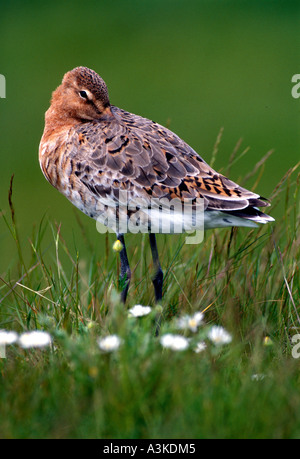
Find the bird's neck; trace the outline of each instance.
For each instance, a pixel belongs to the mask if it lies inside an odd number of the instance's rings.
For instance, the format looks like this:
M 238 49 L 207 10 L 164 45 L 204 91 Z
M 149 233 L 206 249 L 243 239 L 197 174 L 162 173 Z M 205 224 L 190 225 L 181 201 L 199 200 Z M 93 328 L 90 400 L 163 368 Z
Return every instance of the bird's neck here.
M 45 126 L 43 136 L 43 141 L 48 140 L 49 136 L 53 137 L 59 136 L 62 132 L 66 132 L 72 127 L 79 123 L 78 119 L 71 118 L 67 112 L 53 110 L 51 106 L 47 111 L 45 115 Z

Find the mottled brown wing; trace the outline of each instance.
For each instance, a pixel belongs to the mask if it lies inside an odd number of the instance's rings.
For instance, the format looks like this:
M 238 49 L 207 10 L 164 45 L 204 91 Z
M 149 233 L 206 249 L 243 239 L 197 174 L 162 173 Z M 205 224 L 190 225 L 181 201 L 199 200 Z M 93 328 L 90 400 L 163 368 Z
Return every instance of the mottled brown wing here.
M 269 205 L 264 201 L 260 200 L 258 195 L 246 190 L 222 175 L 217 173 L 189 146 L 175 134 L 157 123 L 122 110 L 116 107 L 112 107 L 113 118 L 104 121 L 83 123 L 76 129 L 72 137 L 72 144 L 76 154 L 75 173 L 91 192 L 104 197 L 111 196 L 118 200 L 119 190 L 126 190 L 131 198 L 141 197 L 149 202 L 151 197 L 156 198 L 167 198 L 194 199 L 198 197 L 204 198 L 207 209 L 229 210 L 242 209 L 250 205 L 262 206 Z

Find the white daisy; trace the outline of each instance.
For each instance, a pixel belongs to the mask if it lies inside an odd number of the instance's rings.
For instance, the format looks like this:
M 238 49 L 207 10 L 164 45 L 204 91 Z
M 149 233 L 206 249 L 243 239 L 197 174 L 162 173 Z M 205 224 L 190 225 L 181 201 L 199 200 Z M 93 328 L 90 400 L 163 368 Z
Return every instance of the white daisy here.
M 214 325 L 215 326 L 212 326 L 208 333 L 208 338 L 216 345 L 221 345 L 229 343 L 232 341 L 232 337 L 222 326 L 218 326 Z
M 251 380 L 254 381 L 260 381 L 264 379 L 265 377 L 265 375 L 263 374 L 254 374 L 251 376 Z
M 122 342 L 122 340 L 116 335 L 109 335 L 103 338 L 100 338 L 97 340 L 99 348 L 103 351 L 108 352 L 110 352 L 118 349 L 120 346 Z
M 198 342 L 194 350 L 197 353 L 199 353 L 205 350 L 207 346 L 205 342 L 203 341 L 199 342 Z
M 180 335 L 172 334 L 165 334 L 160 338 L 160 342 L 161 344 L 164 348 L 168 348 L 177 351 L 181 351 L 187 349 L 189 345 L 189 343 L 188 339 Z
M 18 337 L 18 335 L 15 331 L 0 330 L 0 345 L 4 345 L 3 346 L 11 344 L 17 341 Z
M 204 314 L 201 312 L 197 312 L 192 316 L 186 315 L 178 319 L 177 324 L 178 328 L 183 329 L 190 329 L 191 331 L 196 332 L 198 327 L 201 323 L 203 320 Z
M 141 317 L 147 315 L 151 312 L 151 307 L 149 306 L 136 305 L 129 309 L 129 317 Z
M 42 347 L 49 346 L 52 342 L 52 338 L 50 334 L 46 332 L 38 330 L 36 330 L 27 332 L 21 334 L 18 340 L 19 345 L 24 348 L 38 347 Z

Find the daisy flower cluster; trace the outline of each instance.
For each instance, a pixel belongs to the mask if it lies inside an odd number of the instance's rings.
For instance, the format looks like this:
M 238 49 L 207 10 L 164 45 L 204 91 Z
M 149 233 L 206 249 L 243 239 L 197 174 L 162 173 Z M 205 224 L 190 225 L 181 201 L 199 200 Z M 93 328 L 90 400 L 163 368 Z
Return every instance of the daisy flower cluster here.
M 207 347 L 207 343 L 203 340 L 193 343 L 192 339 L 178 334 L 166 333 L 160 339 L 161 346 L 178 352 L 189 348 L 192 346 L 194 351 L 197 353 L 204 351 Z M 190 331 L 196 333 L 199 327 L 204 324 L 204 314 L 201 312 L 197 312 L 192 315 L 185 315 L 176 320 L 175 326 L 179 329 L 183 329 L 186 333 Z M 232 340 L 232 336 L 221 326 L 214 325 L 207 328 L 206 338 L 217 347 L 230 343 Z
M 183 330 L 186 336 L 176 333 L 165 333 L 160 336 L 159 341 L 162 348 L 169 349 L 175 351 L 183 351 L 191 348 L 195 353 L 202 353 L 207 347 L 207 341 L 211 342 L 216 348 L 232 342 L 232 336 L 221 326 L 215 325 L 207 327 L 204 323 L 204 314 L 199 311 L 191 315 L 184 315 L 177 319 L 173 323 L 173 327 L 179 330 Z M 20 335 L 13 331 L 0 330 L 0 347 L 12 344 L 17 344 L 24 349 L 35 348 L 44 348 L 51 345 L 53 341 L 52 337 L 48 332 L 37 330 L 25 332 Z M 106 336 L 97 338 L 97 344 L 99 349 L 104 353 L 110 353 L 118 350 L 122 345 L 124 340 L 116 334 L 111 334 Z M 131 320 L 143 320 L 142 318 L 149 315 L 154 310 L 149 306 L 145 306 L 138 304 L 128 310 L 128 317 Z M 201 333 L 196 334 L 201 326 Z M 201 335 L 201 340 L 198 339 Z
M 32 348 L 42 348 L 51 345 L 52 341 L 51 335 L 47 332 L 39 330 L 30 331 L 19 334 L 13 331 L 0 330 L 0 346 L 4 346 L 16 343 L 21 347 L 25 349 Z

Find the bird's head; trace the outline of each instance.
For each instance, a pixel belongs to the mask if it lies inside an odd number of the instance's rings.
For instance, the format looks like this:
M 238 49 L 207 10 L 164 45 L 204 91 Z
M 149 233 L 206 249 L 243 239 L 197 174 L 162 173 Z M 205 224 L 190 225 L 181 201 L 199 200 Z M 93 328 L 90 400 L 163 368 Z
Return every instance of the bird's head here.
M 61 118 L 70 118 L 83 121 L 88 120 L 100 119 L 107 114 L 111 114 L 110 109 L 110 105 L 107 87 L 102 78 L 94 71 L 85 67 L 76 67 L 64 75 L 61 85 L 53 92 L 50 109 L 52 116 L 54 113 Z

